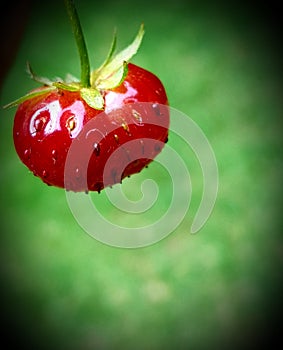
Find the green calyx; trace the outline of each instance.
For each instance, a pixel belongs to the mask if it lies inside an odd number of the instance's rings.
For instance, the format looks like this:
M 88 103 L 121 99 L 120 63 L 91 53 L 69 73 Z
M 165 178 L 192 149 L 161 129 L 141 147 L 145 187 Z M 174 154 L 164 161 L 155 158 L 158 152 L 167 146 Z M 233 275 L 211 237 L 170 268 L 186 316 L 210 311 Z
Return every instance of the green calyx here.
M 13 107 L 29 99 L 43 95 L 55 90 L 63 90 L 73 92 L 79 92 L 82 99 L 91 107 L 103 111 L 104 105 L 103 91 L 113 89 L 119 86 L 124 80 L 127 74 L 129 60 L 136 54 L 141 44 L 144 33 L 144 26 L 142 24 L 135 38 L 131 44 L 123 50 L 114 55 L 117 40 L 115 32 L 109 52 L 105 61 L 98 69 L 94 70 L 90 73 L 90 86 L 85 86 L 86 84 L 77 80 L 76 78 L 68 74 L 65 80 L 58 78 L 51 80 L 47 78 L 37 76 L 33 71 L 29 63 L 27 65 L 27 72 L 33 80 L 43 85 L 42 89 L 35 90 L 4 106 L 4 108 Z

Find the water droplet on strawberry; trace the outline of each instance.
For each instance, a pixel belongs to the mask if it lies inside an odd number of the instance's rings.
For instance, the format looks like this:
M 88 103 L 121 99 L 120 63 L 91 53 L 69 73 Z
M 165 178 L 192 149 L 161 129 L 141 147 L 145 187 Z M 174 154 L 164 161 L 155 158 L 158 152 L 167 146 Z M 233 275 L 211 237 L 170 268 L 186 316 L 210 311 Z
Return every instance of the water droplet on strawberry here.
M 142 149 L 142 155 L 144 155 L 145 150 L 144 146 L 144 142 L 141 138 L 140 140 L 140 144 Z
M 160 109 L 160 107 L 158 103 L 154 103 L 153 102 L 152 107 L 154 111 L 157 116 L 161 116 L 162 115 Z
M 132 109 L 132 115 L 134 118 L 135 123 L 139 125 L 142 125 L 143 122 L 142 117 L 140 113 L 134 109 Z
M 58 153 L 56 149 L 53 149 L 51 153 L 52 157 L 52 159 L 54 163 L 55 164 L 58 158 Z
M 119 138 L 117 134 L 114 134 L 114 138 L 117 144 L 118 142 L 119 144 Z
M 124 130 L 125 130 L 128 135 L 131 135 L 129 128 L 129 125 L 125 122 L 124 121 L 121 125 Z
M 31 94 L 31 103 L 24 103 L 20 105 L 15 115 L 14 128 L 14 138 L 16 150 L 20 157 L 30 170 L 44 182 L 50 185 L 66 188 L 74 192 L 89 190 L 98 192 L 105 187 L 121 182 L 123 178 L 138 172 L 161 150 L 163 145 L 160 141 L 166 139 L 169 120 L 169 115 L 162 106 L 167 103 L 167 97 L 162 85 L 151 73 L 129 63 L 127 75 L 121 85 L 116 89 L 104 90 L 103 97 L 105 96 L 105 112 L 109 116 L 103 117 L 99 116 L 100 111 L 93 109 L 80 95 L 79 91 L 75 92 L 59 88 L 45 93 L 38 97 Z M 116 150 L 120 151 L 119 155 L 112 158 L 114 162 L 109 170 L 105 170 L 105 164 Z M 72 144 L 77 145 L 74 151 L 69 152 L 72 139 L 76 141 Z M 92 129 L 85 128 L 86 123 L 93 119 Z M 149 145 L 146 137 L 153 137 L 153 143 Z M 89 169 L 84 163 L 90 155 Z M 74 157 L 71 162 L 67 163 L 69 153 Z M 130 140 L 137 141 L 129 146 L 126 142 Z M 159 143 L 157 151 L 155 151 L 154 145 Z M 148 102 L 144 109 L 142 102 Z M 64 166 L 65 162 L 68 173 L 66 174 Z M 134 106 L 130 105 L 137 102 L 141 102 Z M 91 155 L 84 154 L 91 150 Z M 80 91 L 80 85 L 76 85 Z M 119 111 L 120 106 L 124 109 Z
M 25 149 L 24 153 L 24 157 L 26 160 L 30 159 L 31 153 L 31 148 L 26 148 L 28 149 Z
M 47 178 L 49 174 L 49 173 L 45 170 L 42 171 L 42 176 L 43 178 Z
M 93 145 L 93 150 L 96 156 L 99 156 L 100 154 L 100 147 L 99 143 L 95 142 Z
M 79 179 L 81 176 L 81 172 L 79 168 L 76 168 L 75 171 L 75 175 L 76 179 Z

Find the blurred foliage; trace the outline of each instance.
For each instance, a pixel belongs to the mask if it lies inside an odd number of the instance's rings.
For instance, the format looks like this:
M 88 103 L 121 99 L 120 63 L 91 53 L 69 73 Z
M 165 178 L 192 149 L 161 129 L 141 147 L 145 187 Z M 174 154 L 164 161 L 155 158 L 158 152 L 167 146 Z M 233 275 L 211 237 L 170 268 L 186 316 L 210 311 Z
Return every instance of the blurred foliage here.
M 213 213 L 204 228 L 195 235 L 189 235 L 188 231 L 201 198 L 201 173 L 194 155 L 183 148 L 173 136 L 168 143 L 179 149 L 191 172 L 193 188 L 193 199 L 188 215 L 176 230 L 164 240 L 148 248 L 128 250 L 106 246 L 87 235 L 78 225 L 68 207 L 64 191 L 45 186 L 20 163 L 13 146 L 12 133 L 14 109 L 1 111 L 0 146 L 1 169 L 0 176 L 1 216 L 1 280 L 3 329 L 11 344 L 15 341 L 42 349 L 211 349 L 249 348 L 250 344 L 261 344 L 276 331 L 276 310 L 280 310 L 282 249 L 281 233 L 282 199 L 282 133 L 281 126 L 282 110 L 281 51 L 277 34 L 277 17 L 271 17 L 273 7 L 253 7 L 249 4 L 181 1 L 117 1 L 98 2 L 82 0 L 77 3 L 93 66 L 99 66 L 108 50 L 115 26 L 118 33 L 118 47 L 122 48 L 131 41 L 142 21 L 145 25 L 146 33 L 141 49 L 133 61 L 156 74 L 165 84 L 171 106 L 189 115 L 204 131 L 216 154 L 220 176 L 219 194 Z M 25 74 L 25 61 L 29 61 L 38 74 L 52 78 L 70 73 L 79 76 L 79 64 L 76 48 L 62 2 L 33 2 L 19 49 L 2 87 L 1 106 L 37 86 Z M 168 203 L 168 191 L 158 165 L 154 163 L 147 169 L 160 185 L 159 210 L 163 210 L 162 203 Z M 123 188 L 133 195 L 138 183 L 148 176 L 146 171 L 123 182 Z M 98 199 L 102 212 L 111 217 L 111 209 L 107 203 L 103 204 L 103 194 Z

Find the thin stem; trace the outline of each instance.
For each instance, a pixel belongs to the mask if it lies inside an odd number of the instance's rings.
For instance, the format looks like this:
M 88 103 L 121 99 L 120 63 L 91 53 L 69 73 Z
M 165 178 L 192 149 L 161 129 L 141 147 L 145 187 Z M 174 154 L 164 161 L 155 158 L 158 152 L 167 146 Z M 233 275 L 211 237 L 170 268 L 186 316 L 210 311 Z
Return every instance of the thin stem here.
M 78 14 L 73 0 L 64 0 L 67 11 L 75 38 L 79 53 L 80 58 L 81 70 L 81 83 L 83 87 L 90 87 L 90 66 L 88 54 L 85 41 L 80 22 Z

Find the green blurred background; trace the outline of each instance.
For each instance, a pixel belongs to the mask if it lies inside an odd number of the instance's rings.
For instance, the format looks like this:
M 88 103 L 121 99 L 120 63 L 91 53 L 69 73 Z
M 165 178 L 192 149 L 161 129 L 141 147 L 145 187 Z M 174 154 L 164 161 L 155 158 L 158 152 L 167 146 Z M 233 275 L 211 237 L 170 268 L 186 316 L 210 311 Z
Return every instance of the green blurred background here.
M 277 23 L 280 19 L 278 10 L 269 5 L 212 2 L 172 1 L 113 1 L 99 2 L 83 0 L 76 3 L 84 30 L 93 68 L 103 61 L 110 44 L 114 27 L 118 29 L 118 47 L 122 48 L 132 40 L 141 22 L 145 24 L 146 33 L 141 49 L 132 61 L 157 74 L 166 87 L 171 106 L 189 115 L 202 129 L 211 143 L 217 158 L 220 180 L 218 199 L 209 221 L 197 235 L 190 235 L 188 231 L 201 198 L 202 185 L 201 172 L 192 152 L 183 148 L 173 136 L 168 143 L 179 151 L 192 173 L 193 197 L 189 212 L 178 228 L 164 240 L 146 248 L 129 250 L 110 247 L 93 239 L 80 228 L 69 210 L 63 190 L 45 186 L 22 165 L 14 151 L 12 133 L 14 109 L 1 111 L 0 144 L 1 170 L 0 174 L 1 218 L 1 274 L 2 330 L 10 345 L 14 343 L 21 349 L 25 343 L 31 349 L 214 349 L 249 348 L 275 337 L 281 303 L 282 242 L 281 238 L 282 122 L 282 58 Z M 1 86 L 1 106 L 37 87 L 25 74 L 25 64 L 28 59 L 39 76 L 64 76 L 68 72 L 79 76 L 78 54 L 62 1 L 45 2 L 29 2 L 28 14 L 18 49 Z M 131 195 L 140 194 L 139 184 L 148 174 L 161 184 L 160 197 L 153 215 L 163 212 L 163 203 L 167 203 L 170 190 L 158 164 L 153 163 L 146 172 L 124 181 L 123 188 Z M 8 46 L 15 46 L 11 28 L 18 22 L 2 14 L 2 24 L 6 29 L 4 39 Z M 95 197 L 103 213 L 111 219 L 113 211 L 102 194 Z M 117 218 L 125 225 L 131 224 L 131 216 Z

